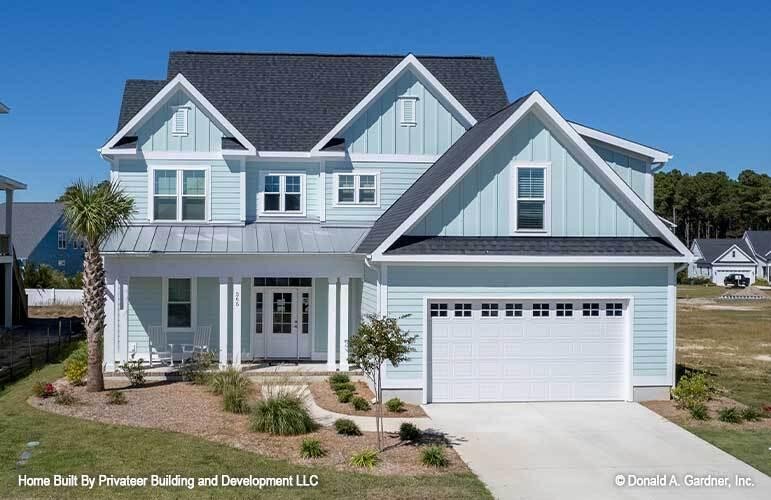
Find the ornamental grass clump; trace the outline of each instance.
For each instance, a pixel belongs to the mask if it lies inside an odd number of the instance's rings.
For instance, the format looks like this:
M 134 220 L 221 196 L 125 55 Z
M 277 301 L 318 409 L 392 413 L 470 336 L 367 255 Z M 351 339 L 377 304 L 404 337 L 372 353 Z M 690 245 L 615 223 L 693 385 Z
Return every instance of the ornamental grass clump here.
M 259 401 L 254 405 L 251 415 L 251 429 L 256 432 L 270 433 L 276 435 L 297 435 L 309 433 L 315 430 L 318 426 L 310 415 L 302 398 L 288 394 L 279 394 Z
M 128 402 L 124 392 L 119 390 L 115 390 L 108 393 L 107 403 L 111 405 L 124 405 Z
M 449 466 L 449 461 L 442 446 L 436 445 L 425 446 L 421 451 L 421 462 L 423 465 L 440 468 Z
M 742 422 L 742 417 L 741 412 L 738 407 L 725 407 L 718 410 L 718 419 L 722 422 L 738 424 Z
M 327 452 L 322 447 L 320 441 L 316 439 L 312 439 L 308 438 L 303 440 L 301 444 L 300 454 L 302 458 L 319 458 L 325 456 Z
M 377 450 L 366 449 L 359 452 L 353 454 L 349 460 L 350 464 L 356 467 L 370 469 L 374 468 L 380 460 Z

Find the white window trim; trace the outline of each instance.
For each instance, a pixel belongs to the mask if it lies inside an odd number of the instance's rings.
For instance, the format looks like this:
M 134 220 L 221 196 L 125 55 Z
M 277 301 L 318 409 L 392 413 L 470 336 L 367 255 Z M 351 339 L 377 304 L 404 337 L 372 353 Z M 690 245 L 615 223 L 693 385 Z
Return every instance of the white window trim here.
M 189 122 L 190 108 L 187 106 L 171 106 L 173 113 L 171 122 L 172 132 L 172 136 L 181 137 L 188 136 L 190 132 L 189 126 Z M 176 116 L 179 111 L 184 111 L 184 131 L 180 131 L 176 130 Z
M 403 127 L 413 127 L 417 126 L 417 114 L 418 96 L 405 95 L 407 96 L 400 96 L 398 97 L 400 112 L 400 125 Z M 407 120 L 405 116 L 405 112 L 404 101 L 406 101 L 409 100 L 413 102 L 413 120 Z
M 260 174 L 260 186 L 258 203 L 259 207 L 260 215 L 266 217 L 305 217 L 307 209 L 306 187 L 307 176 L 306 172 L 298 171 L 282 171 L 274 172 L 268 171 Z M 286 181 L 286 176 L 299 176 L 301 183 L 300 196 L 301 194 L 301 210 L 296 212 L 276 211 L 265 211 L 265 180 L 267 176 L 280 176 L 280 186 L 279 190 L 280 198 L 280 207 L 284 207 L 284 200 Z
M 194 331 L 197 327 L 197 278 L 188 276 L 171 276 L 162 278 L 162 327 L 167 332 L 187 332 Z M 168 287 L 170 279 L 191 279 L 191 327 L 174 327 L 170 328 L 168 325 Z
M 510 181 L 511 189 L 511 205 L 510 212 L 512 215 L 511 226 L 513 234 L 524 236 L 530 235 L 537 236 L 541 236 L 550 235 L 551 209 L 551 162 L 515 162 L 511 164 L 511 177 Z M 544 169 L 544 229 L 520 229 L 517 227 L 518 223 L 518 201 L 520 201 L 518 194 L 518 170 L 521 168 L 540 168 Z M 540 199 L 532 198 L 522 198 L 521 200 L 525 201 L 529 200 L 540 201 Z
M 210 166 L 163 166 L 157 165 L 148 167 L 148 204 L 147 209 L 149 221 L 161 224 L 166 223 L 170 224 L 183 222 L 186 223 L 199 223 L 211 221 L 211 170 Z M 201 220 L 182 220 L 182 190 L 183 176 L 181 172 L 195 170 L 205 172 L 205 218 Z M 155 188 L 155 172 L 159 170 L 170 170 L 177 171 L 177 187 L 176 191 L 177 203 L 177 215 L 175 220 L 156 220 L 154 210 Z
M 67 231 L 63 230 L 59 230 L 57 233 L 57 249 L 60 250 L 66 250 L 67 248 Z M 63 241 L 64 245 L 62 247 L 62 243 Z
M 365 207 L 380 208 L 380 171 L 357 171 L 351 172 L 334 172 L 334 178 L 333 207 Z M 359 202 L 360 176 L 375 176 L 375 199 L 373 203 Z M 339 202 L 340 179 L 341 174 L 343 176 L 354 176 L 354 202 Z

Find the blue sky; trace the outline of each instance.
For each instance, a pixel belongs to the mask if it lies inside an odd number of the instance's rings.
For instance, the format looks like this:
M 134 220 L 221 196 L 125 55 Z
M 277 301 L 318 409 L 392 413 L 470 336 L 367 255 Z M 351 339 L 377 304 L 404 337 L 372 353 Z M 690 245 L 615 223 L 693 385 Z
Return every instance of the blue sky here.
M 0 116 L 0 173 L 27 182 L 29 190 L 18 195 L 22 201 L 52 200 L 75 178 L 105 179 L 109 168 L 96 151 L 115 129 L 124 79 L 133 78 L 163 79 L 169 50 L 209 50 L 493 55 L 496 59 L 510 99 L 538 88 L 568 118 L 670 151 L 676 156 L 669 166 L 689 171 L 724 170 L 733 175 L 746 168 L 771 172 L 771 8 L 767 2 L 738 2 L 710 5 L 705 2 L 598 2 L 592 5 L 552 2 L 433 2 L 423 7 L 417 2 L 335 2 L 157 1 L 122 2 L 4 2 L 0 32 L 0 100 L 11 108 L 11 114 Z

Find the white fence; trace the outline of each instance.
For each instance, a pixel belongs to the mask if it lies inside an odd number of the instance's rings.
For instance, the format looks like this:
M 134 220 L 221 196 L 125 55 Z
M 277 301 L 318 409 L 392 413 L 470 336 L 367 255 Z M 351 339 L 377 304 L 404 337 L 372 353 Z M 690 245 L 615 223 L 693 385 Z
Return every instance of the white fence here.
M 81 304 L 83 295 L 81 289 L 25 289 L 28 300 L 28 306 L 72 305 Z

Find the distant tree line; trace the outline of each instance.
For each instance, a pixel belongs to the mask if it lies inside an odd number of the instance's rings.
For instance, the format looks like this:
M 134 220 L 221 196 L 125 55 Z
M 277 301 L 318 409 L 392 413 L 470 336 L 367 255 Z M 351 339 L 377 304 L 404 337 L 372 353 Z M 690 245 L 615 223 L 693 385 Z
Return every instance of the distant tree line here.
M 668 172 L 660 172 L 655 175 L 655 210 L 657 214 L 677 224 L 675 234 L 688 245 L 696 238 L 726 238 L 741 237 L 745 230 L 762 230 L 771 229 L 771 177 L 764 173 L 758 173 L 752 170 L 743 170 L 734 181 L 724 172 L 700 172 L 696 174 L 687 174 L 675 169 Z

